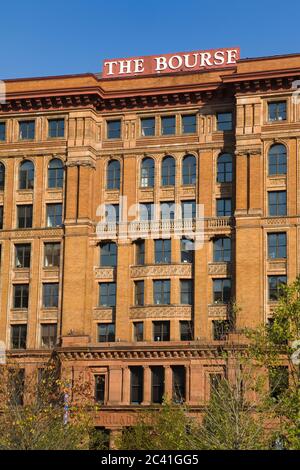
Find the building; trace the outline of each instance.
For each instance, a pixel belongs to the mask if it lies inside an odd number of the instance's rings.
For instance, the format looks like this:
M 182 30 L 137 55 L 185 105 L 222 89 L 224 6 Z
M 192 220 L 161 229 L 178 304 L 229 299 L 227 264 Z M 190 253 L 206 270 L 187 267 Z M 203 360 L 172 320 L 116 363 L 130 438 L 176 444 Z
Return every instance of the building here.
M 231 367 L 219 355 L 219 346 L 239 339 L 235 333 L 245 327 L 267 322 L 271 318 L 279 284 L 294 279 L 299 272 L 300 184 L 300 106 L 296 90 L 300 74 L 300 54 L 238 60 L 229 66 L 195 71 L 111 78 L 93 74 L 12 80 L 6 82 L 6 103 L 0 104 L 0 200 L 1 276 L 0 337 L 12 356 L 25 362 L 25 375 L 43 363 L 55 347 L 67 374 L 83 373 L 94 389 L 96 400 L 103 404 L 94 424 L 114 433 L 134 422 L 136 409 L 160 403 L 163 394 L 185 399 L 193 412 L 199 414 L 209 397 L 211 381 Z M 174 236 L 179 206 L 193 211 L 186 221 L 189 228 L 195 231 L 195 205 L 204 207 L 204 246 L 194 251 L 186 250 L 186 241 Z M 130 227 L 133 237 L 122 237 L 111 218 L 110 208 L 126 217 L 126 205 L 120 206 L 119 196 L 126 196 L 127 207 L 138 206 L 137 215 L 131 210 L 122 227 Z M 156 220 L 156 234 L 151 238 L 145 235 L 151 216 Z M 235 299 L 238 310 L 233 326 L 231 299 Z M 176 214 L 163 212 L 176 202 Z

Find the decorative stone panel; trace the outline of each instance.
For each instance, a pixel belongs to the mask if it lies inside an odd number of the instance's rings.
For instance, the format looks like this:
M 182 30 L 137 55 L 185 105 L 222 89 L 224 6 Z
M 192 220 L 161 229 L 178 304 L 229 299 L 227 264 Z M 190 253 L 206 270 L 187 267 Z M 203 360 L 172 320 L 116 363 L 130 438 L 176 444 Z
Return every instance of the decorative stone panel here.
M 95 275 L 96 279 L 107 280 L 111 280 L 112 282 L 115 278 L 116 270 L 116 268 L 112 267 L 106 267 L 108 268 L 102 267 L 104 268 L 96 268 L 95 271 Z
M 130 319 L 173 319 L 178 318 L 180 319 L 191 320 L 192 312 L 192 306 L 159 306 L 153 305 L 155 306 L 136 307 L 130 308 Z
M 226 276 L 230 275 L 231 271 L 231 264 L 229 263 L 223 262 L 221 263 L 210 263 L 208 267 L 208 271 L 209 275 L 226 275 Z
M 111 322 L 113 321 L 113 309 L 111 308 L 95 308 L 93 312 L 93 316 L 94 320 L 107 320 Z
M 45 309 L 41 311 L 39 317 L 40 321 L 57 321 L 58 319 L 58 310 L 56 309 L 48 309 L 50 310 Z
M 19 321 L 17 322 L 24 321 L 26 324 L 28 317 L 28 311 L 26 310 L 11 310 L 10 316 L 10 320 L 13 321 Z
M 272 260 L 274 261 L 268 261 L 267 268 L 268 273 L 275 273 L 279 272 L 279 274 L 285 274 L 286 272 L 287 265 L 286 261 L 278 261 Z
M 166 277 L 164 276 L 172 277 L 177 276 L 188 277 L 192 277 L 192 265 L 189 263 L 181 263 L 183 264 L 167 265 L 158 265 L 136 266 L 131 267 L 131 278 L 137 278 L 152 277 L 152 276 L 159 277 L 159 276 Z
M 226 319 L 228 315 L 228 306 L 226 305 L 215 304 L 213 305 L 209 305 L 208 308 L 208 316 L 222 319 Z

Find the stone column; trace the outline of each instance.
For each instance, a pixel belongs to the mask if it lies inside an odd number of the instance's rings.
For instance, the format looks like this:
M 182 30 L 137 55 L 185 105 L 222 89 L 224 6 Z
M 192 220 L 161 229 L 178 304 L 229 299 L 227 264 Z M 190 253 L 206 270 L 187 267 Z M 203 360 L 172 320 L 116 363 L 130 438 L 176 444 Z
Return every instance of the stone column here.
M 165 374 L 165 385 L 164 394 L 167 399 L 172 399 L 172 376 L 172 371 L 171 366 L 167 365 L 169 366 L 164 366 Z
M 151 403 L 151 370 L 149 366 L 144 366 L 144 386 L 143 395 L 144 393 L 142 405 L 150 405 Z

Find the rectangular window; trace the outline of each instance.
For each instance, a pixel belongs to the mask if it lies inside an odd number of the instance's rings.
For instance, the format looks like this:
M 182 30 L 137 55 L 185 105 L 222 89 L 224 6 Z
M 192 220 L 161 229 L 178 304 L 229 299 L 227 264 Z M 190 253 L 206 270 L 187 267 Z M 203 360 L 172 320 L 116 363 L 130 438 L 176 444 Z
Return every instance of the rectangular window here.
M 283 216 L 287 215 L 287 198 L 286 191 L 270 191 L 269 193 L 268 191 L 269 212 L 269 216 Z
M 62 225 L 62 204 L 60 203 L 56 203 L 54 204 L 48 204 L 46 205 L 47 219 L 47 227 L 58 227 Z
M 181 341 L 192 341 L 193 339 L 193 322 L 191 321 L 180 321 L 180 337 Z
M 43 349 L 52 349 L 56 346 L 57 338 L 57 325 L 55 324 L 42 324 L 41 327 L 41 345 Z
M 4 229 L 3 228 L 3 206 L 0 206 L 0 230 Z
M 231 131 L 232 129 L 232 113 L 230 112 L 224 112 L 220 113 L 217 113 L 217 130 L 220 131 Z
M 160 205 L 160 216 L 161 220 L 174 220 L 175 216 L 175 212 L 176 206 L 173 200 L 170 202 L 161 202 Z
M 182 132 L 185 134 L 195 134 L 197 129 L 196 128 L 196 115 L 183 115 L 182 118 Z
M 286 233 L 269 233 L 268 236 L 268 253 L 269 259 L 285 259 L 287 256 L 287 240 Z
M 287 366 L 276 366 L 269 369 L 269 384 L 270 396 L 276 400 L 278 400 L 283 393 L 288 389 L 289 385 L 289 372 Z
M 134 282 L 135 288 L 135 306 L 143 306 L 144 304 L 144 281 L 136 281 Z
M 169 239 L 158 239 L 160 240 L 155 240 L 155 263 L 158 264 L 170 264 L 171 262 L 171 240 Z
M 119 222 L 119 204 L 108 204 L 106 205 L 105 206 L 105 210 L 106 222 L 109 223 L 113 223 L 118 224 Z
M 192 280 L 188 279 L 183 279 L 185 280 L 180 280 L 181 300 L 181 304 L 184 305 L 192 305 L 193 303 L 193 285 Z
M 113 120 L 111 121 L 107 121 L 107 138 L 110 139 L 120 139 L 121 137 L 121 120 Z
M 113 323 L 104 323 L 98 325 L 98 340 L 100 343 L 107 342 L 114 342 L 115 340 L 115 324 Z
M 229 302 L 231 298 L 231 279 L 225 278 L 221 279 L 213 279 L 213 299 L 214 303 L 223 303 L 225 304 Z
M 217 199 L 217 216 L 220 217 L 228 217 L 232 215 L 232 202 L 231 198 L 220 198 L 222 199 Z
M 136 342 L 140 342 L 144 340 L 144 326 L 143 322 L 134 322 L 133 325 L 134 341 Z
M 217 392 L 220 386 L 220 384 L 222 380 L 222 374 L 218 373 L 213 373 L 209 375 L 210 381 L 210 392 L 211 396 L 214 392 Z
M 26 349 L 27 333 L 27 325 L 25 324 L 20 324 L 18 325 L 12 325 L 11 328 L 11 348 L 14 349 Z
M 9 375 L 8 387 L 9 393 L 9 401 L 12 406 L 23 406 L 24 404 L 25 381 L 25 369 L 16 369 L 18 370 L 11 369 Z
M 4 122 L 0 122 L 0 141 L 3 142 L 6 140 L 6 123 Z
M 269 300 L 272 301 L 277 301 L 279 296 L 280 296 L 281 290 L 281 286 L 283 286 L 287 284 L 287 276 L 277 275 L 273 276 L 268 276 L 269 296 Z
M 157 305 L 169 305 L 170 303 L 170 280 L 155 280 L 154 282 L 153 280 L 154 294 L 154 304 Z
M 287 116 L 287 105 L 286 101 L 279 101 L 277 102 L 272 102 L 268 103 L 268 119 L 270 122 L 286 120 Z
M 161 404 L 163 400 L 164 390 L 164 367 L 160 366 L 152 366 L 151 369 L 152 400 L 152 403 L 156 403 Z
M 183 238 L 182 240 L 181 238 L 181 262 L 184 263 L 193 263 L 194 257 L 194 244 L 192 240 L 187 239 Z
M 165 116 L 161 118 L 161 131 L 162 135 L 174 135 L 176 132 L 176 120 L 175 116 Z
M 104 404 L 105 398 L 105 375 L 103 374 L 99 374 L 101 375 L 95 375 L 95 401 L 100 404 Z
M 15 284 L 13 290 L 13 303 L 14 309 L 28 309 L 29 293 L 29 285 L 27 284 Z
M 116 306 L 116 283 L 114 282 L 106 282 L 104 283 L 100 283 L 99 286 L 99 294 L 100 296 L 99 301 L 99 305 L 102 307 L 108 307 L 112 308 Z
M 176 403 L 182 403 L 185 401 L 186 397 L 186 370 L 184 366 L 172 366 L 172 377 L 173 387 L 172 393 L 173 401 Z
M 33 140 L 35 137 L 35 121 L 20 121 L 19 124 L 19 138 L 22 140 Z
M 153 338 L 155 342 L 166 341 L 170 341 L 170 321 L 154 321 L 153 324 Z
M 63 138 L 65 134 L 65 120 L 63 119 L 49 119 L 48 122 L 48 136 L 51 138 Z
M 33 216 L 33 206 L 31 205 L 18 205 L 17 208 L 17 224 L 18 228 L 32 228 Z
M 216 239 L 215 239 L 213 243 L 213 258 L 214 262 L 230 262 L 231 260 L 231 239 L 227 237 L 221 237 Z
M 229 326 L 229 321 L 227 320 L 214 320 L 213 322 L 212 320 L 213 332 L 213 339 L 217 341 L 223 341 L 227 339 L 228 334 L 230 330 Z
M 182 217 L 184 219 L 192 219 L 196 218 L 196 201 L 192 200 L 193 201 L 184 201 L 181 203 Z
M 31 250 L 31 244 L 16 244 L 15 247 L 15 267 L 18 268 L 30 268 Z
M 136 265 L 144 265 L 145 263 L 145 241 L 143 240 L 139 240 L 135 242 L 135 249 L 136 261 Z
M 44 267 L 59 267 L 60 265 L 60 256 L 61 244 L 57 242 L 55 243 L 45 243 L 44 246 Z
M 142 137 L 153 136 L 155 135 L 155 118 L 153 117 L 149 117 L 151 118 L 142 118 L 141 121 L 141 135 Z
M 117 265 L 117 247 L 116 243 L 112 242 L 108 242 L 100 245 L 100 264 L 101 266 L 110 267 L 116 267 Z
M 130 367 L 130 379 L 131 397 L 130 399 L 132 404 L 141 404 L 143 400 L 143 391 L 144 375 L 144 371 L 143 367 L 139 366 L 134 366 L 136 367 Z
M 57 283 L 46 283 L 44 284 L 43 285 L 43 307 L 46 308 L 57 308 L 58 306 L 59 292 L 59 284 Z

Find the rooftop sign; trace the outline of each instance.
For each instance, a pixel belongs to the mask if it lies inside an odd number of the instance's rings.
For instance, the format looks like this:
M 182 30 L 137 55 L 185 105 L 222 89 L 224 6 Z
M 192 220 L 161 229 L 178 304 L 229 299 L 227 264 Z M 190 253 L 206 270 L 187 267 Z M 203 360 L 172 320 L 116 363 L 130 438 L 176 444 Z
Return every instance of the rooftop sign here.
M 197 51 L 186 53 L 180 53 L 161 55 L 105 60 L 103 63 L 103 78 L 109 78 L 126 77 L 144 75 L 153 75 L 169 73 L 184 72 L 192 72 L 233 66 L 240 57 L 240 47 L 228 49 L 217 49 L 202 51 Z

